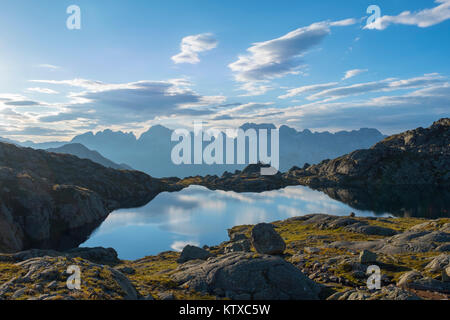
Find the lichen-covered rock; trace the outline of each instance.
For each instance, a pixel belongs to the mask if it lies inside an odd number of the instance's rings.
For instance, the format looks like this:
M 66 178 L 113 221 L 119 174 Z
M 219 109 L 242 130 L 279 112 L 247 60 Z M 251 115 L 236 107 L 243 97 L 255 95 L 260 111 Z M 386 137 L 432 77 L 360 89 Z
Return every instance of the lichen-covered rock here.
M 251 235 L 251 241 L 253 246 L 258 253 L 267 254 L 273 255 L 282 254 L 286 248 L 286 244 L 279 234 L 275 231 L 272 224 L 264 223 L 260 223 L 253 227 Z
M 364 250 L 360 253 L 359 258 L 359 262 L 362 264 L 366 264 L 375 263 L 377 260 L 377 254 L 368 250 Z
M 391 285 L 383 287 L 379 290 L 372 292 L 361 290 L 350 290 L 343 292 L 338 292 L 334 294 L 327 298 L 327 300 L 421 300 L 418 296 L 413 293 L 397 287 Z
M 369 149 L 355 151 L 332 160 L 324 160 L 319 164 L 310 166 L 306 170 L 302 169 L 293 170 L 288 173 L 293 179 L 300 180 L 303 184 L 314 185 L 323 185 L 360 186 L 369 184 L 390 185 L 412 185 L 416 184 L 431 185 L 450 185 L 450 176 L 449 172 L 450 162 L 450 118 L 444 118 L 435 122 L 428 128 L 419 128 L 391 136 L 386 138 Z
M 36 299 L 43 300 L 52 297 L 52 299 L 120 299 L 135 300 L 140 298 L 140 296 L 129 279 L 120 272 L 108 266 L 96 264 L 80 258 L 56 257 L 50 257 L 46 256 L 29 259 L 15 264 L 13 267 L 17 269 L 17 276 L 0 286 L 0 299 Z M 73 273 L 68 273 L 70 266 L 77 266 L 80 271 L 80 277 L 81 283 L 80 289 L 69 289 L 66 282 Z
M 251 243 L 249 239 L 242 239 L 244 240 L 234 241 L 227 245 L 224 249 L 224 253 L 237 252 L 241 252 L 239 251 L 246 252 L 250 252 L 251 250 Z
M 422 274 L 414 270 L 412 271 L 407 272 L 400 277 L 397 283 L 398 286 L 401 287 L 408 287 L 408 284 L 418 279 L 419 279 L 423 278 Z
M 278 300 L 297 299 L 317 299 L 322 287 L 308 278 L 299 270 L 291 264 L 276 256 L 264 255 L 255 256 L 251 253 L 231 253 L 216 258 L 212 258 L 205 262 L 189 262 L 179 267 L 172 277 L 181 285 L 195 290 L 233 299 L 237 299 L 244 295 L 252 299 L 261 300 L 274 299 Z
M 212 254 L 208 251 L 204 249 L 194 246 L 190 245 L 186 245 L 183 249 L 179 258 L 177 261 L 179 263 L 184 263 L 191 260 L 197 260 L 195 259 L 205 260 L 212 256 Z
M 425 266 L 425 269 L 430 271 L 433 272 L 437 272 L 443 270 L 449 266 L 450 266 L 450 254 L 441 254 L 433 259 L 430 263 Z

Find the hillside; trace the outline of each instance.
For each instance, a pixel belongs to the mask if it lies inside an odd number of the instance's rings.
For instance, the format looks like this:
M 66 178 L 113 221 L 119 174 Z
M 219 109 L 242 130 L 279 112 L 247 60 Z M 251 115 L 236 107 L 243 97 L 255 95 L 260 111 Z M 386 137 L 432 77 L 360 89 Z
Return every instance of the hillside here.
M 318 164 L 309 167 L 305 170 L 297 168 L 291 169 L 287 175 L 291 178 L 296 179 L 303 184 L 316 186 L 337 185 L 343 186 L 372 185 L 414 185 L 418 184 L 429 185 L 450 185 L 450 118 L 444 118 L 435 122 L 428 128 L 419 128 L 388 137 L 368 149 L 355 151 L 332 160 L 325 160 Z
M 46 151 L 56 153 L 66 154 L 70 154 L 76 156 L 81 159 L 88 159 L 109 168 L 120 170 L 133 170 L 131 167 L 124 164 L 117 164 L 110 160 L 104 157 L 98 152 L 94 150 L 90 150 L 81 144 L 77 143 L 72 143 L 56 148 L 52 148 L 46 149 Z
M 169 179 L 164 180 L 156 179 L 137 171 L 121 171 L 108 168 L 88 160 L 83 160 L 71 155 L 57 154 L 29 148 L 21 148 L 11 144 L 0 143 L 0 251 L 6 252 L 22 250 L 28 248 L 72 248 L 83 242 L 93 229 L 112 211 L 119 208 L 144 205 L 160 192 L 180 189 L 173 186 L 173 181 Z

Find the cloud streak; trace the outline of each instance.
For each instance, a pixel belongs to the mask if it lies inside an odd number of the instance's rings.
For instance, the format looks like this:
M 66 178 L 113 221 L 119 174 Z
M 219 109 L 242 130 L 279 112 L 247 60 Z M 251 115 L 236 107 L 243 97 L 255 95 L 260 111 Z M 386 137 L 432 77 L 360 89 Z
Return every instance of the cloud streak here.
M 200 62 L 199 53 L 211 50 L 217 47 L 218 43 L 213 34 L 209 33 L 202 33 L 204 34 L 191 35 L 183 38 L 181 44 L 181 52 L 171 58 L 176 64 L 185 63 L 191 64 L 195 64 Z
M 348 70 L 345 74 L 345 75 L 342 79 L 342 80 L 346 80 L 356 76 L 360 74 L 369 71 L 366 69 L 354 69 L 352 70 Z
M 327 99 L 332 100 L 345 97 L 373 92 L 387 91 L 391 91 L 403 89 L 409 89 L 432 85 L 438 83 L 444 82 L 444 77 L 436 73 L 433 73 L 424 75 L 424 76 L 400 80 L 391 78 L 383 80 L 356 84 L 348 86 L 345 86 L 324 90 L 307 97 L 308 100 Z
M 90 119 L 106 125 L 111 124 L 130 124 L 150 120 L 157 117 L 184 116 L 200 116 L 213 113 L 212 106 L 223 103 L 226 99 L 222 96 L 203 96 L 190 89 L 191 84 L 186 79 L 173 79 L 165 81 L 141 81 L 118 84 L 112 84 L 82 79 L 60 81 L 34 80 L 41 82 L 74 86 L 87 90 L 69 95 L 73 102 L 64 106 L 64 111 L 55 114 L 43 116 L 40 120 L 44 122 L 56 122 L 80 119 Z
M 364 29 L 368 29 L 383 30 L 392 24 L 410 25 L 417 26 L 423 28 L 429 27 L 450 19 L 450 0 L 436 0 L 437 6 L 433 8 L 421 10 L 417 12 L 404 11 L 398 15 L 394 16 L 385 15 L 377 19 L 372 23 L 365 26 Z
M 334 22 L 318 22 L 305 27 L 301 27 L 278 38 L 262 42 L 255 43 L 247 49 L 247 53 L 239 56 L 237 60 L 227 66 L 234 72 L 235 81 L 247 84 L 240 88 L 251 93 L 256 90 L 247 90 L 257 87 L 256 83 L 283 77 L 292 74 L 298 74 L 300 67 L 304 64 L 302 58 L 307 52 L 322 42 L 324 38 L 330 34 L 330 27 L 347 26 L 356 23 L 353 18 Z

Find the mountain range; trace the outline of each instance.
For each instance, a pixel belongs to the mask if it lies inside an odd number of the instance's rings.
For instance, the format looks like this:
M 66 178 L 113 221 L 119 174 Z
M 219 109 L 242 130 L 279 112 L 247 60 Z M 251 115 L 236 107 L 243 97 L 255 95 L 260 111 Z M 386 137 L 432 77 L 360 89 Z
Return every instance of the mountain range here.
M 133 168 L 146 173 L 154 177 L 161 177 L 174 176 L 182 178 L 190 176 L 203 175 L 222 175 L 225 171 L 232 172 L 242 169 L 247 165 L 243 164 L 225 165 L 187 164 L 175 165 L 171 160 L 171 151 L 178 142 L 171 142 L 172 130 L 160 125 L 155 125 L 145 132 L 138 138 L 132 133 L 127 133 L 120 131 L 105 130 L 96 133 L 88 132 L 74 137 L 69 143 L 78 145 L 66 147 L 67 142 L 52 142 L 42 143 L 6 141 L 21 146 L 37 149 L 46 149 L 51 152 L 68 153 L 76 155 L 82 158 L 86 158 L 112 168 Z M 284 125 L 279 128 L 280 154 L 280 171 L 287 171 L 293 166 L 302 166 L 306 163 L 311 164 L 318 163 L 323 160 L 337 157 L 358 149 L 368 148 L 386 137 L 375 129 L 363 128 L 351 131 L 340 131 L 335 133 L 325 132 L 312 132 L 306 128 L 303 132 Z M 244 131 L 248 129 L 275 129 L 274 124 L 257 124 L 247 123 L 240 127 Z M 108 162 L 123 164 L 127 164 L 114 167 Z M 98 155 L 91 154 L 93 150 L 98 151 Z M 226 157 L 226 149 L 223 156 Z M 99 162 L 100 157 L 104 158 Z

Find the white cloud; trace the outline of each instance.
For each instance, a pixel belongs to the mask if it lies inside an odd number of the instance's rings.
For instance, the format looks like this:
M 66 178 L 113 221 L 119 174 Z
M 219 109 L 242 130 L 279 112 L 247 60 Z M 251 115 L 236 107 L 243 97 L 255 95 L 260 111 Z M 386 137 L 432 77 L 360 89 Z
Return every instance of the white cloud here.
M 171 58 L 176 64 L 182 63 L 186 63 L 195 64 L 200 62 L 199 53 L 211 50 L 217 47 L 218 43 L 213 34 L 209 33 L 202 33 L 204 34 L 191 35 L 183 38 L 181 44 L 181 52 Z
M 45 116 L 39 119 L 43 122 L 56 122 L 80 119 L 90 119 L 106 125 L 139 123 L 155 119 L 156 117 L 185 116 L 202 116 L 214 113 L 212 107 L 225 101 L 225 96 L 202 96 L 191 89 L 191 83 L 185 79 L 172 79 L 165 81 L 150 81 L 146 80 L 126 83 L 113 84 L 83 79 L 73 79 L 60 81 L 48 80 L 32 80 L 35 82 L 67 85 L 84 89 L 83 91 L 70 94 L 71 102 L 64 105 L 61 112 Z
M 331 82 L 329 83 L 319 84 L 309 85 L 291 89 L 287 91 L 287 93 L 278 97 L 278 98 L 283 99 L 291 98 L 292 97 L 305 93 L 317 91 L 331 88 L 335 87 L 338 83 L 339 82 Z
M 446 20 L 450 19 L 450 0 L 436 0 L 435 3 L 440 4 L 430 9 L 426 9 L 416 12 L 405 11 L 396 16 L 392 16 L 386 15 L 381 17 L 377 19 L 372 23 L 365 26 L 364 29 L 371 29 L 382 30 L 386 29 L 389 25 L 394 24 L 412 25 L 417 26 L 423 28 L 429 27 L 440 23 Z
M 346 72 L 344 78 L 343 76 L 342 80 L 345 80 L 353 77 L 357 75 L 369 71 L 366 69 L 354 69 Z
M 418 78 L 397 81 L 391 80 L 391 85 L 404 88 L 415 83 L 415 91 L 394 95 L 384 95 L 372 98 L 355 99 L 341 102 L 330 102 L 326 100 L 280 109 L 280 113 L 275 116 L 271 114 L 273 110 L 265 109 L 249 116 L 256 122 L 264 122 L 268 120 L 276 124 L 288 124 L 298 129 L 308 128 L 314 130 L 329 130 L 333 131 L 355 129 L 371 127 L 377 128 L 386 134 L 396 133 L 421 126 L 428 126 L 434 121 L 442 117 L 447 117 L 450 112 L 450 82 L 436 82 L 432 84 L 424 82 L 420 86 Z
M 302 58 L 308 51 L 319 44 L 326 36 L 330 34 L 330 27 L 341 26 L 347 26 L 356 22 L 352 18 L 335 22 L 327 22 L 329 21 L 315 23 L 308 26 L 299 28 L 280 37 L 267 41 L 254 43 L 251 47 L 247 49 L 247 54 L 240 55 L 237 60 L 228 66 L 234 73 L 235 80 L 239 82 L 248 83 L 247 87 L 253 89 L 257 87 L 256 83 L 283 77 L 290 74 L 298 74 L 303 63 Z M 251 95 L 254 90 L 250 90 L 248 95 Z M 240 88 L 245 90 L 245 86 Z M 256 90 L 257 93 L 261 92 Z
M 62 68 L 60 67 L 55 65 L 49 64 L 40 64 L 36 66 L 36 67 L 48 69 L 53 70 L 57 70 Z
M 57 94 L 58 92 L 54 90 L 47 88 L 34 87 L 32 88 L 28 88 L 27 91 L 40 93 L 49 94 Z
M 239 95 L 241 96 L 255 96 L 262 95 L 269 91 L 273 89 L 273 87 L 269 85 L 267 85 L 267 82 L 261 82 L 257 83 L 253 82 L 246 82 L 241 85 L 239 89 L 247 92 L 244 94 Z
M 330 26 L 348 26 L 353 25 L 358 22 L 356 21 L 358 20 L 351 18 L 347 19 L 346 19 L 333 22 L 330 23 Z
M 421 87 L 443 82 L 445 78 L 435 72 L 431 74 L 426 74 L 423 76 L 401 80 L 391 78 L 378 81 L 354 84 L 354 85 L 338 87 L 324 90 L 309 96 L 307 100 L 327 99 L 331 100 L 340 98 L 372 92 L 387 91 L 392 91 L 402 89 L 409 89 Z

